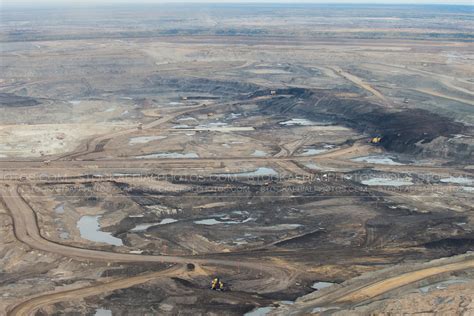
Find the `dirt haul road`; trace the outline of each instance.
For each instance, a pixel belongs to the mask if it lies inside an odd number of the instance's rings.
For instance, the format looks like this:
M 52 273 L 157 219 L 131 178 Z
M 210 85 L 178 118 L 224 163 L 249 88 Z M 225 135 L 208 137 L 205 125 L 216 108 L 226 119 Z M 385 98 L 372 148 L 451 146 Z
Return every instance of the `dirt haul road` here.
M 202 265 L 210 265 L 218 267 L 233 267 L 237 269 L 247 269 L 260 272 L 264 275 L 261 285 L 262 289 L 261 293 L 274 292 L 286 289 L 292 282 L 299 272 L 287 268 L 283 268 L 262 261 L 254 262 L 219 259 L 204 259 L 188 257 L 170 256 L 161 255 L 153 256 L 134 254 L 126 254 L 95 250 L 74 247 L 52 242 L 42 237 L 38 225 L 35 213 L 29 205 L 22 197 L 20 193 L 20 188 L 14 185 L 7 187 L 2 187 L 0 191 L 2 199 L 12 218 L 14 231 L 16 238 L 20 241 L 37 250 L 58 254 L 62 256 L 82 260 L 129 263 L 138 262 L 150 262 L 173 263 L 183 264 L 190 263 Z
M 334 66 L 336 67 L 330 67 L 331 71 L 332 70 L 343 78 L 350 81 L 361 88 L 369 92 L 375 96 L 382 101 L 384 105 L 391 106 L 391 104 L 389 100 L 377 90 L 367 83 L 362 79 L 354 75 L 344 71 L 339 67 Z
M 352 293 L 342 296 L 335 303 L 351 303 L 364 301 L 375 297 L 392 290 L 408 284 L 413 283 L 432 276 L 444 273 L 470 269 L 474 269 L 474 259 L 472 259 L 464 262 L 454 263 L 438 267 L 432 267 L 407 273 L 368 285 Z
M 134 133 L 138 130 L 138 125 L 137 128 L 123 130 L 116 132 L 98 136 L 87 141 L 84 149 L 76 149 L 75 151 L 52 158 L 51 161 L 60 160 L 66 160 L 77 159 L 77 158 L 100 150 L 99 146 L 103 146 L 112 139 L 118 137 Z M 204 108 L 206 109 L 210 109 L 237 104 L 246 103 L 242 101 L 230 101 L 232 102 L 219 103 L 208 105 L 198 105 L 186 107 L 185 109 L 173 112 L 157 119 L 149 123 L 143 124 L 141 127 L 142 130 L 153 129 L 174 119 L 181 115 L 188 114 L 198 111 Z M 247 100 L 247 102 L 254 102 L 258 100 L 264 100 L 269 98 L 269 96 L 262 96 Z
M 82 172 L 88 172 L 101 170 L 126 169 L 144 169 L 156 171 L 178 169 L 182 170 L 184 165 L 188 169 L 214 167 L 219 167 L 221 162 L 236 163 L 244 161 L 267 164 L 285 161 L 296 162 L 319 161 L 330 166 L 334 165 L 346 168 L 365 168 L 369 167 L 374 170 L 392 172 L 429 172 L 447 174 L 465 173 L 470 171 L 465 169 L 441 166 L 403 164 L 399 165 L 387 165 L 364 162 L 351 161 L 349 157 L 363 156 L 374 152 L 374 148 L 362 142 L 357 142 L 351 146 L 346 146 L 313 156 L 267 157 L 229 157 L 187 158 L 124 159 L 64 161 L 51 161 L 47 167 L 43 162 L 36 161 L 14 160 L 6 160 L 0 161 L 0 181 L 18 180 L 23 174 L 30 180 L 45 178 L 45 172 L 59 174 L 66 172 L 70 174 Z M 66 174 L 62 174 L 63 180 L 70 177 Z M 77 178 L 77 174 L 71 178 Z
M 265 284 L 266 288 L 273 292 L 288 287 L 296 273 L 267 263 L 253 262 L 241 262 L 237 263 L 233 260 L 207 259 L 197 259 L 173 256 L 152 256 L 116 253 L 72 247 L 55 243 L 45 239 L 41 236 L 34 211 L 22 197 L 17 186 L 2 187 L 1 193 L 3 201 L 12 216 L 15 235 L 17 239 L 35 249 L 54 253 L 80 260 L 85 260 L 115 262 L 162 262 L 183 264 L 191 262 L 197 264 L 246 268 L 263 272 L 267 277 Z M 305 301 L 297 303 L 290 309 L 298 314 L 306 314 L 312 307 L 331 304 L 342 305 L 352 304 L 365 301 L 400 287 L 438 274 L 474 268 L 474 259 L 470 259 L 462 262 L 451 263 L 404 273 L 400 275 L 377 281 L 351 289 L 345 288 L 337 296 L 331 295 L 331 300 L 318 298 L 315 302 Z M 142 275 L 77 289 L 47 294 L 29 299 L 13 308 L 8 315 L 28 315 L 40 307 L 73 298 L 83 297 L 136 285 L 154 279 L 182 273 L 181 269 L 176 266 L 169 270 Z
M 77 289 L 62 291 L 34 297 L 23 302 L 14 307 L 7 315 L 10 316 L 15 316 L 30 315 L 35 311 L 42 307 L 65 301 L 75 300 L 95 295 L 98 295 L 120 289 L 126 288 L 145 283 L 152 280 L 179 275 L 185 273 L 185 269 L 181 267 L 174 267 L 164 271 L 160 271 L 141 275 L 128 278 L 124 278 L 108 282 L 93 285 Z
M 421 268 L 408 272 L 401 272 L 401 274 L 384 279 L 385 273 L 379 273 L 376 280 L 371 279 L 353 283 L 342 287 L 336 287 L 331 292 L 330 288 L 319 296 L 314 298 L 304 297 L 291 306 L 285 306 L 274 311 L 269 315 L 310 315 L 315 308 L 327 306 L 331 309 L 339 307 L 346 308 L 377 298 L 381 295 L 402 287 L 422 280 L 434 276 L 451 273 L 458 271 L 474 269 L 474 258 L 471 254 L 466 256 L 461 256 L 461 259 L 455 257 L 435 260 L 436 264 L 425 268 Z M 458 261 L 449 263 L 449 260 Z
M 262 287 L 259 292 L 276 292 L 288 288 L 298 273 L 286 267 L 284 268 L 268 262 L 255 261 L 239 262 L 223 259 L 206 259 L 189 257 L 167 256 L 153 256 L 108 252 L 74 247 L 52 242 L 42 237 L 36 218 L 35 212 L 22 197 L 17 186 L 8 181 L 10 187 L 2 187 L 0 191 L 5 205 L 10 212 L 12 218 L 15 235 L 17 239 L 35 249 L 81 260 L 130 263 L 135 262 L 160 262 L 180 264 L 192 263 L 200 265 L 224 266 L 239 268 L 244 268 L 263 273 Z M 52 293 L 32 298 L 18 305 L 11 310 L 9 315 L 28 315 L 40 307 L 73 298 L 89 296 L 146 282 L 155 278 L 164 277 L 181 273 L 177 267 L 169 270 L 113 281 L 106 284 L 100 284 L 74 290 Z M 219 158 L 189 159 L 173 159 L 139 160 L 119 159 L 108 161 L 53 161 L 48 168 L 67 169 L 71 168 L 84 169 L 89 164 L 93 164 L 100 168 L 127 168 L 149 164 L 157 163 L 161 165 L 168 162 L 179 165 L 188 164 L 204 165 L 224 160 L 229 161 L 249 160 L 249 157 L 234 157 L 226 159 Z M 363 287 L 360 295 L 352 294 L 339 297 L 335 302 L 355 301 L 378 295 L 397 287 L 413 282 L 413 277 L 400 276 L 400 279 L 383 281 Z M 350 147 L 343 147 L 315 157 L 324 160 L 339 160 L 356 167 L 367 164 L 346 161 L 343 156 L 370 152 L 370 147 L 361 143 L 357 143 Z M 100 136 L 89 141 L 85 150 L 75 152 L 61 156 L 61 159 L 72 159 L 85 155 L 96 150 L 96 146 L 115 137 L 125 135 L 136 131 L 136 129 L 130 129 L 111 134 Z M 38 173 L 43 173 L 45 166 L 39 161 L 5 161 L 0 164 L 0 169 L 13 170 L 38 169 Z M 454 266 L 448 265 L 439 269 L 432 269 L 415 275 L 420 278 L 457 269 L 463 269 L 467 266 Z M 179 115 L 195 110 L 189 108 L 184 111 L 179 111 L 159 119 L 142 127 L 152 128 L 169 121 Z M 269 157 L 267 158 L 252 158 L 251 160 L 267 162 L 289 162 L 308 158 L 288 157 Z M 421 166 L 396 166 L 396 168 L 425 170 L 434 168 L 430 167 L 425 169 Z M 301 171 L 292 167 L 290 171 L 296 173 Z M 392 171 L 395 166 L 390 166 Z

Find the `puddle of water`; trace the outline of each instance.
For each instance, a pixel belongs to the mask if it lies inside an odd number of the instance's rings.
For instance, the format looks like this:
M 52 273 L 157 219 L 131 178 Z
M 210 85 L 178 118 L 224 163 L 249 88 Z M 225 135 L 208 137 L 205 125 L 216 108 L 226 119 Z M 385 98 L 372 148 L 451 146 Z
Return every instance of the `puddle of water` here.
M 211 225 L 222 224 L 225 222 L 218 221 L 215 219 L 206 219 L 202 220 L 194 221 L 195 224 L 202 225 Z
M 117 246 L 122 246 L 123 244 L 122 240 L 113 236 L 110 232 L 104 232 L 100 231 L 99 218 L 102 216 L 82 216 L 77 223 L 77 227 L 79 228 L 81 237 L 88 240 L 97 242 L 101 242 Z
M 79 100 L 72 100 L 68 102 L 71 104 L 74 105 L 78 105 L 82 102 Z
M 267 153 L 263 151 L 259 150 L 255 150 L 254 153 L 251 154 L 251 156 L 258 157 L 266 157 L 267 155 Z
M 198 120 L 192 117 L 185 117 L 178 119 L 178 121 L 198 121 Z
M 451 175 L 451 177 L 440 179 L 440 182 L 446 183 L 450 183 L 466 185 L 474 185 L 474 179 L 470 179 L 465 177 L 452 177 Z
M 394 158 L 390 156 L 384 156 L 382 155 L 378 156 L 374 155 L 372 156 L 368 156 L 360 157 L 352 159 L 351 160 L 355 162 L 363 162 L 376 164 L 393 165 L 404 165 L 401 163 L 397 162 L 393 160 Z
M 470 138 L 470 136 L 465 135 L 461 134 L 457 134 L 452 137 L 456 139 L 461 138 Z
M 158 225 L 162 225 L 174 223 L 178 221 L 178 220 L 171 218 L 165 218 L 161 220 L 158 224 Z
M 61 204 L 57 206 L 54 210 L 57 214 L 63 214 L 64 212 L 64 206 L 65 205 Z
M 250 126 L 210 126 L 206 127 L 201 125 L 194 128 L 193 129 L 193 130 L 198 131 L 215 131 L 225 133 L 229 132 L 250 131 L 254 131 L 255 129 L 254 127 Z
M 273 307 L 259 307 L 261 308 L 257 308 L 249 312 L 244 314 L 244 316 L 264 316 L 266 315 L 274 309 Z
M 327 171 L 329 172 L 336 171 L 336 170 L 332 168 L 328 168 L 320 166 L 314 163 L 313 163 L 309 162 L 311 163 L 306 163 L 303 165 L 310 169 L 315 170 Z
M 302 156 L 310 156 L 315 155 L 326 152 L 329 150 L 327 149 L 320 149 L 308 148 L 310 149 L 306 149 L 301 153 L 297 155 Z
M 247 242 L 246 240 L 242 238 L 239 238 L 235 240 L 234 239 L 233 243 L 239 246 L 248 244 L 248 240 Z
M 235 173 L 219 174 L 216 176 L 227 177 L 246 177 L 267 176 L 277 176 L 278 174 L 274 169 L 266 167 L 260 167 L 254 171 L 250 172 Z
M 320 290 L 331 286 L 335 284 L 335 283 L 328 282 L 324 282 L 320 281 L 321 282 L 315 282 L 311 287 L 314 289 L 319 291 Z
M 462 187 L 463 190 L 469 192 L 474 192 L 474 187 Z
M 250 218 L 250 217 L 242 221 L 219 221 L 213 218 L 211 219 L 206 219 L 195 221 L 194 222 L 195 224 L 202 225 L 207 225 L 226 224 L 240 224 L 248 222 L 253 220 L 253 218 Z
M 286 74 L 290 74 L 291 72 L 282 69 L 266 68 L 255 68 L 257 69 L 246 70 L 246 71 L 251 73 L 265 75 L 265 74 L 269 75 Z
M 457 284 L 461 284 L 466 283 L 469 281 L 462 279 L 452 279 L 454 280 L 449 280 L 440 282 L 426 286 L 422 287 L 418 289 L 419 291 L 425 294 L 430 292 L 431 291 L 435 290 L 439 290 L 447 288 L 450 285 Z
M 239 113 L 231 113 L 228 117 L 228 119 L 233 120 L 238 118 L 243 114 Z
M 319 313 L 331 310 L 334 310 L 335 311 L 339 309 L 338 307 L 329 307 L 325 308 L 321 307 L 316 307 L 314 308 L 313 308 L 311 312 L 314 313 Z
M 293 118 L 293 119 L 279 123 L 280 125 L 291 126 L 296 126 L 294 125 L 303 126 L 324 125 L 326 125 L 329 123 L 320 122 L 316 122 L 309 120 L 305 119 Z
M 112 112 L 116 110 L 116 108 L 114 107 L 110 108 L 109 108 L 103 112 Z
M 165 218 L 160 221 L 161 222 L 155 223 L 145 223 L 137 225 L 132 229 L 129 231 L 134 232 L 139 232 L 147 230 L 150 227 L 160 225 L 164 225 L 173 223 L 178 222 L 178 220 L 171 218 Z
M 410 180 L 412 179 L 400 179 L 380 178 L 372 178 L 370 179 L 361 181 L 362 184 L 370 186 L 407 186 L 415 184 Z
M 418 212 L 418 208 L 412 208 L 406 205 L 402 205 L 404 204 L 400 205 L 395 205 L 387 206 L 391 209 L 399 209 L 406 210 L 410 212 Z
M 165 136 L 142 136 L 140 137 L 136 137 L 130 138 L 129 143 L 130 145 L 141 144 L 145 144 L 152 141 L 164 139 L 167 137 Z
M 322 167 L 319 166 L 313 163 L 306 163 L 304 164 L 307 168 L 311 169 L 316 170 L 322 170 Z
M 207 126 L 211 127 L 222 126 L 227 126 L 228 124 L 224 122 L 212 122 L 204 126 L 209 127 Z
M 169 102 L 169 105 L 182 105 L 185 103 L 177 102 Z
M 130 232 L 139 232 L 147 230 L 150 227 L 157 225 L 157 223 L 145 223 L 137 225 L 132 229 L 131 228 Z
M 130 173 L 113 173 L 112 176 L 115 177 L 138 177 L 142 176 L 142 174 Z
M 279 174 L 274 169 L 265 167 L 261 167 L 256 170 L 252 172 L 242 173 L 241 173 L 238 175 L 245 176 L 276 176 Z
M 197 128 L 202 128 L 206 129 L 210 128 L 223 127 L 227 126 L 229 124 L 222 122 L 214 122 L 210 123 L 201 125 L 198 125 Z
M 195 153 L 156 153 L 154 154 L 143 155 L 141 156 L 137 156 L 134 158 L 140 159 L 144 159 L 163 158 L 199 158 L 199 156 Z
M 281 224 L 291 229 L 297 228 L 303 226 L 300 224 Z
M 266 226 L 260 227 L 261 230 L 278 231 L 285 230 L 289 230 L 296 229 L 303 226 L 304 225 L 298 224 L 277 224 L 279 225 L 270 226 Z
M 187 129 L 191 128 L 190 126 L 185 124 L 180 124 L 182 125 L 176 125 L 171 128 L 175 129 Z
M 96 311 L 94 315 L 95 316 L 112 316 L 112 314 L 111 310 L 110 310 L 99 308 L 100 309 L 96 309 Z

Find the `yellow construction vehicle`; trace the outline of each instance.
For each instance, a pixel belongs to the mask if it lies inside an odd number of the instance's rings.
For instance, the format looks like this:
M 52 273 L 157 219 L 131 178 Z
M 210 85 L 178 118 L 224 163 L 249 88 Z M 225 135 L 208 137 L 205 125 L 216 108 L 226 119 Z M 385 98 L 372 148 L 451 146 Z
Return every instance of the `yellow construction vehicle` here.
M 219 291 L 223 291 L 224 289 L 224 283 L 217 277 L 213 279 L 211 283 L 211 289 L 214 290 Z
M 379 144 L 381 141 L 382 139 L 383 138 L 378 136 L 376 137 L 371 138 L 369 142 L 373 144 Z

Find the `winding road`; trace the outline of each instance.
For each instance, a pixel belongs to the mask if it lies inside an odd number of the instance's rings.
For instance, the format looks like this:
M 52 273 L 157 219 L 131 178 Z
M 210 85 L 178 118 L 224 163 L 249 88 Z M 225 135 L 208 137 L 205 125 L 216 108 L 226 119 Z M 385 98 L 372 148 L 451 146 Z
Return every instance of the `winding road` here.
M 220 267 L 232 267 L 240 270 L 244 268 L 254 271 L 257 271 L 263 275 L 261 286 L 267 289 L 262 289 L 261 293 L 278 291 L 286 289 L 292 282 L 299 272 L 281 268 L 272 263 L 266 263 L 263 259 L 257 262 L 245 261 L 237 261 L 234 259 L 207 259 L 179 256 L 127 254 L 87 249 L 69 246 L 53 242 L 44 238 L 41 234 L 38 225 L 36 215 L 34 211 L 21 195 L 19 186 L 10 186 L 8 187 L 3 187 L 0 193 L 3 201 L 6 207 L 9 211 L 13 221 L 14 233 L 17 239 L 34 249 L 57 254 L 66 257 L 82 260 L 131 263 L 144 262 L 155 262 L 181 264 L 192 263 L 200 265 L 210 265 Z M 28 307 L 30 312 L 41 305 L 41 302 L 49 302 L 49 299 L 31 298 L 32 302 Z M 17 306 L 11 310 L 20 312 L 27 307 L 20 308 Z M 56 293 L 51 297 L 55 300 L 59 299 L 60 294 Z M 146 283 L 147 278 L 137 278 L 134 284 L 140 280 Z M 82 292 L 86 294 L 92 291 L 89 289 Z M 69 293 L 67 290 L 64 299 L 68 298 Z M 23 313 L 10 314 L 13 315 L 28 315 Z M 173 272 L 162 272 L 167 275 Z M 152 276 L 158 276 L 158 274 L 152 274 Z
M 373 279 L 362 280 L 347 284 L 346 286 L 334 286 L 320 293 L 311 294 L 304 296 L 291 306 L 284 306 L 270 314 L 273 315 L 306 315 L 311 314 L 314 309 L 324 307 L 329 309 L 350 307 L 374 299 L 386 293 L 431 277 L 443 274 L 448 274 L 458 271 L 474 269 L 474 256 L 470 254 L 435 261 L 424 264 L 419 267 L 407 272 L 402 272 L 398 275 L 392 276 L 387 278 L 383 271 L 379 271 L 378 276 Z M 386 270 L 392 270 L 395 268 L 389 268 Z
M 81 288 L 61 291 L 38 296 L 27 300 L 15 306 L 8 314 L 10 316 L 30 315 L 41 307 L 65 301 L 77 300 L 77 299 L 101 294 L 106 292 L 110 292 L 116 290 L 126 288 L 145 283 L 152 280 L 173 276 L 184 273 L 185 269 L 177 266 L 163 271 L 154 272 L 127 278 L 118 279 L 113 281 L 95 284 Z
M 8 180 L 0 188 L 0 196 L 12 219 L 15 237 L 21 242 L 36 250 L 57 254 L 64 257 L 90 261 L 132 263 L 156 262 L 174 264 L 170 269 L 99 283 L 76 289 L 71 289 L 44 294 L 29 298 L 10 309 L 7 315 L 30 315 L 40 308 L 55 303 L 99 294 L 140 284 L 154 279 L 174 276 L 185 273 L 184 265 L 188 263 L 203 266 L 228 267 L 256 271 L 262 275 L 258 293 L 276 292 L 287 289 L 303 271 L 296 271 L 288 267 L 283 267 L 267 260 L 243 261 L 225 258 L 225 254 L 219 254 L 219 259 L 210 253 L 207 258 L 188 256 L 145 255 L 121 253 L 80 248 L 51 241 L 42 236 L 35 211 L 22 196 L 20 181 Z M 110 134 L 98 136 L 85 143 L 85 147 L 54 158 L 47 169 L 75 169 L 82 170 L 90 164 L 103 169 L 124 168 L 140 168 L 156 165 L 165 166 L 196 166 L 200 167 L 223 161 L 235 162 L 250 161 L 274 163 L 292 173 L 308 174 L 302 169 L 293 161 L 307 161 L 309 157 L 296 157 L 291 155 L 303 144 L 304 140 L 290 143 L 285 155 L 274 157 L 243 157 L 184 159 L 164 159 L 142 160 L 119 159 L 98 161 L 88 160 L 73 161 L 92 152 L 113 138 L 133 133 L 137 129 L 128 129 Z M 417 270 L 384 280 L 379 280 L 360 286 L 352 292 L 344 291 L 330 297 L 330 302 L 337 304 L 360 302 L 377 296 L 397 288 L 437 274 L 474 268 L 474 259 L 463 262 Z M 367 153 L 371 147 L 359 142 L 351 146 L 344 147 L 313 157 L 322 161 L 342 163 L 356 168 L 366 166 L 371 164 L 342 160 L 341 156 Z M 0 170 L 34 170 L 39 175 L 46 170 L 42 161 L 1 161 Z M 179 116 L 202 108 L 202 105 L 168 114 L 163 117 L 142 126 L 143 129 L 155 128 Z M 376 165 L 377 170 L 395 171 L 399 170 L 438 171 L 437 167 L 425 166 L 386 166 Z M 306 312 L 319 302 L 309 301 L 301 304 L 295 304 L 294 309 L 300 308 L 297 312 Z M 366 89 L 386 102 L 385 98 L 379 96 L 376 90 L 364 86 Z M 356 80 L 352 76 L 348 80 Z

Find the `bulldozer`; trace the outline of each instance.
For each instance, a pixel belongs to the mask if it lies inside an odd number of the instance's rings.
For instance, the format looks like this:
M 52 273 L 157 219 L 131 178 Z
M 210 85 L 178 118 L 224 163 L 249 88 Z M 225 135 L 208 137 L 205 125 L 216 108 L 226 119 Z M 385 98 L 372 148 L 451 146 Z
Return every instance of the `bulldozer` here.
M 224 291 L 224 283 L 217 277 L 213 279 L 211 283 L 211 289 L 213 290 L 220 291 Z

